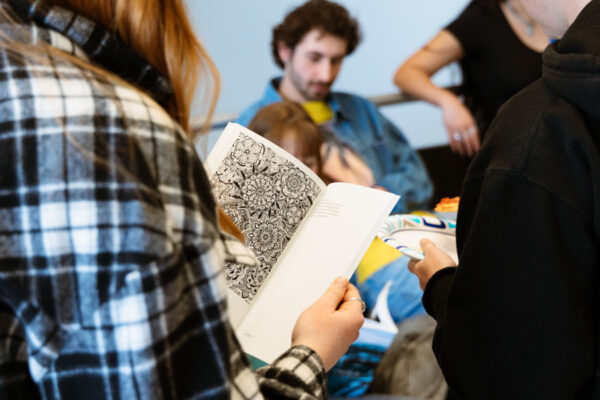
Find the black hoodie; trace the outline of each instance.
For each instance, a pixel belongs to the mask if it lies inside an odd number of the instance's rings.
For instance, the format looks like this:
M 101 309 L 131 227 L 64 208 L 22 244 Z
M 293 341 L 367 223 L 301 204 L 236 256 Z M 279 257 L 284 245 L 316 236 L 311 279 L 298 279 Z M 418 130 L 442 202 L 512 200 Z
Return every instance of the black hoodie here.
M 600 235 L 600 0 L 593 0 L 584 9 L 562 39 L 548 47 L 543 56 L 543 77 L 511 99 L 501 108 L 469 170 L 461 197 L 457 228 L 457 243 L 460 259 L 459 268 L 447 268 L 434 275 L 425 289 L 424 305 L 438 322 L 434 343 L 434 350 L 454 395 L 466 399 L 600 399 L 600 299 L 599 295 Z

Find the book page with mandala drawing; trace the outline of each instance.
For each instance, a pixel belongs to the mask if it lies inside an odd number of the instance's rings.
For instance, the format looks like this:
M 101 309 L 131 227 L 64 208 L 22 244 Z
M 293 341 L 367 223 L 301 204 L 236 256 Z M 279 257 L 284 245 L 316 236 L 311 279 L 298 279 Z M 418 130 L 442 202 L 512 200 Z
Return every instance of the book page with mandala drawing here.
M 398 196 L 387 192 L 348 183 L 332 183 L 324 189 L 288 244 L 269 277 L 263 291 L 257 294 L 255 301 L 236 330 L 236 332 L 245 351 L 266 362 L 273 362 L 289 345 L 293 327 L 298 316 L 320 296 L 337 276 L 351 276 L 385 218 L 398 200 Z
M 246 238 L 246 245 L 253 250 L 259 261 L 259 266 L 226 265 L 229 309 L 229 316 L 244 350 L 265 362 L 271 362 L 289 346 L 293 326 L 300 313 L 320 296 L 336 276 L 343 275 L 349 277 L 355 269 L 384 220 L 398 200 L 398 195 L 354 184 L 335 183 L 325 186 L 314 173 L 291 155 L 265 139 L 236 124 L 229 124 L 215 145 L 205 164 L 216 201 L 241 229 Z
M 273 143 L 236 124 L 229 124 L 215 145 L 205 164 L 216 201 L 237 225 L 245 236 L 247 246 L 253 250 L 260 264 L 255 267 L 238 264 L 227 264 L 226 271 L 230 317 L 235 328 L 238 325 L 272 270 L 279 257 L 325 185 L 309 168 Z

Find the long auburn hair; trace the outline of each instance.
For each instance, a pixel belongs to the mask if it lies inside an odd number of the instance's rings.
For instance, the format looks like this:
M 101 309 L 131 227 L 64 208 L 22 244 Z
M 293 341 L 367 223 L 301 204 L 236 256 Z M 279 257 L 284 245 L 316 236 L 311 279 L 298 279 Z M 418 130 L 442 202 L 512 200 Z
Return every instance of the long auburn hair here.
M 202 82 L 203 100 L 209 103 L 206 124 L 209 121 L 214 111 L 219 90 L 219 77 L 217 69 L 204 48 L 195 35 L 190 23 L 182 0 L 51 0 L 55 4 L 60 5 L 76 11 L 100 24 L 116 34 L 128 45 L 160 71 L 171 84 L 175 94 L 166 111 L 191 135 L 189 128 L 190 109 L 198 81 Z
M 193 134 L 189 127 L 190 109 L 198 82 L 202 83 L 202 100 L 209 105 L 204 128 L 208 129 L 215 107 L 220 85 L 219 75 L 215 65 L 193 31 L 182 0 L 49 0 L 54 4 L 68 8 L 85 16 L 116 34 L 130 47 L 149 62 L 170 82 L 174 94 L 166 110 L 175 121 L 179 123 L 189 137 L 193 140 Z M 217 206 L 217 217 L 220 228 L 244 241 L 244 237 L 239 229 L 223 211 Z M 27 47 L 2 37 L 0 45 L 19 54 L 30 54 Z M 70 59 L 79 64 L 84 62 L 63 53 L 59 55 Z M 11 20 L 3 11 L 0 15 L 2 19 Z M 118 76 L 102 71 L 108 76 L 118 80 Z M 89 69 L 98 70 L 94 65 L 86 65 Z M 53 52 L 51 48 L 46 49 Z
M 173 119 L 177 121 L 191 138 L 193 134 L 189 128 L 190 110 L 196 87 L 200 79 L 203 84 L 204 98 L 210 103 L 205 123 L 206 129 L 214 111 L 219 90 L 219 76 L 216 67 L 200 42 L 196 37 L 190 23 L 182 0 L 53 0 L 58 4 L 65 6 L 84 15 L 118 34 L 123 41 L 154 66 L 171 84 L 174 94 L 172 101 L 167 110 Z M 243 234 L 219 205 L 216 212 L 220 228 L 244 242 Z
M 207 129 L 214 111 L 219 91 L 219 74 L 212 60 L 194 33 L 190 23 L 182 0 L 53 0 L 55 4 L 65 6 L 91 19 L 117 34 L 129 46 L 154 66 L 171 84 L 174 94 L 173 98 L 167 109 L 172 118 L 181 125 L 191 139 L 193 134 L 189 128 L 190 109 L 198 82 L 202 82 L 204 99 L 209 105 L 204 128 Z M 242 232 L 223 211 L 218 205 L 217 216 L 220 228 L 245 242 Z

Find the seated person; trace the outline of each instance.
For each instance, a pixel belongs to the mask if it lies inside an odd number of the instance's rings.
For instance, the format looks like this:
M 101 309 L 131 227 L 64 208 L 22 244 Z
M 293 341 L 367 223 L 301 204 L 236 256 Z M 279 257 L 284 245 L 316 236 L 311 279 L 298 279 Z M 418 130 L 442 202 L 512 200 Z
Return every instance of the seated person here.
M 423 164 L 400 130 L 382 115 L 374 104 L 363 98 L 355 95 L 329 91 L 339 72 L 344 58 L 356 48 L 360 37 L 358 24 L 341 5 L 324 0 L 311 0 L 292 11 L 285 18 L 273 31 L 272 50 L 275 61 L 283 70 L 283 76 L 268 83 L 264 96 L 242 113 L 237 122 L 246 126 L 259 109 L 267 105 L 284 99 L 302 104 L 316 123 L 328 128 L 338 140 L 353 150 L 368 170 L 367 177 L 372 175 L 372 186 L 402 195 L 393 212 L 405 212 L 410 209 L 427 207 L 432 193 L 432 187 Z
M 327 161 L 322 163 L 322 153 L 329 151 L 322 132 L 300 105 L 286 100 L 268 105 L 259 110 L 249 124 L 248 128 L 272 141 L 303 162 L 325 181 L 339 181 L 328 175 Z M 358 289 L 367 306 L 367 313 L 374 309 L 381 291 L 387 283 L 391 282 L 389 293 L 385 299 L 393 324 L 399 323 L 411 317 L 426 314 L 421 302 L 422 293 L 418 280 L 407 268 L 408 258 L 401 257 L 370 272 L 354 274 L 351 279 Z M 359 341 L 352 345 L 349 351 L 328 375 L 330 395 L 341 396 L 352 396 L 364 393 L 369 386 L 379 359 L 387 349 L 386 341 L 378 339 L 377 346 L 370 342 Z M 405 216 L 395 215 L 389 217 L 385 224 L 387 231 L 396 230 L 406 227 Z M 351 150 L 347 154 L 354 154 Z M 411 219 L 420 219 L 415 216 Z
M 373 187 L 375 182 L 372 172 L 356 153 L 338 140 L 334 135 L 325 128 L 317 126 L 306 111 L 299 104 L 288 101 L 283 101 L 268 105 L 260 109 L 248 125 L 249 129 L 265 137 L 281 147 L 297 158 L 310 168 L 326 183 L 333 182 L 344 182 Z
M 285 101 L 274 103 L 260 109 L 248 125 L 249 129 L 272 141 L 303 162 L 325 181 L 330 182 L 341 181 L 328 174 L 327 161 L 322 163 L 322 153 L 328 150 L 323 138 L 322 131 L 310 118 L 303 108 L 296 103 Z M 392 286 L 388 298 L 391 316 L 396 324 L 408 317 L 425 313 L 421 301 L 422 292 L 417 279 L 407 269 L 408 258 L 402 257 L 382 268 L 361 274 L 361 277 L 353 276 L 352 281 L 357 285 L 366 304 L 368 310 L 375 306 L 379 292 L 388 281 L 392 281 Z M 396 215 L 388 217 L 385 226 L 381 228 L 383 233 L 416 228 L 415 224 L 422 227 L 418 231 L 433 229 L 423 225 L 421 217 Z M 450 233 L 455 234 L 453 228 Z

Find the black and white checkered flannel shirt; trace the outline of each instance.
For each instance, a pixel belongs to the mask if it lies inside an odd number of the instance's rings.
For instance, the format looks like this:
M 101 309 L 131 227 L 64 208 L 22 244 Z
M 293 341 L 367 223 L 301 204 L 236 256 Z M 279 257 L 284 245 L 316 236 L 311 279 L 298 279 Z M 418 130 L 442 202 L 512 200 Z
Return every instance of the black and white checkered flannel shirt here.
M 23 57 L 2 47 L 0 51 L 0 399 L 112 399 L 259 398 L 264 397 L 315 398 L 326 397 L 324 369 L 317 354 L 304 346 L 293 347 L 273 364 L 254 373 L 250 370 L 226 316 L 224 296 L 224 261 L 254 264 L 253 255 L 240 243 L 217 232 L 215 206 L 204 170 L 193 146 L 160 105 L 172 95 L 168 82 L 153 68 L 110 33 L 90 21 L 67 10 L 30 0 L 0 0 L 0 8 L 13 14 L 15 21 L 1 23 L 2 34 L 24 44 L 45 44 L 112 72 L 134 85 L 119 83 L 69 60 L 42 50 Z

